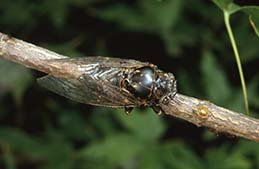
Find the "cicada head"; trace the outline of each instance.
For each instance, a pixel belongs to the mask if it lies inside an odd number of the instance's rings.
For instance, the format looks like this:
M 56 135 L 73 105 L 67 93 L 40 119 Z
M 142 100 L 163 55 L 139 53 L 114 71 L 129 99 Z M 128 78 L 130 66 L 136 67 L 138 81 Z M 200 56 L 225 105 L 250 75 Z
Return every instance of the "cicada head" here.
M 171 73 L 158 72 L 158 77 L 156 81 L 156 87 L 153 92 L 154 93 L 154 97 L 158 99 L 159 101 L 159 103 L 167 104 L 175 95 L 177 91 L 176 82 L 176 80 L 173 74 Z

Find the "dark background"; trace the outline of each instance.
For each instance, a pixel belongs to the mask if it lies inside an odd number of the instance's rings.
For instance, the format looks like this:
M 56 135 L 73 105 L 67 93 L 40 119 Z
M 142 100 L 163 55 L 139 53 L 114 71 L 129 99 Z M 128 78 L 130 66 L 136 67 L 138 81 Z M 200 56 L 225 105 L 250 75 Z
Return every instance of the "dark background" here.
M 178 119 L 164 115 L 160 117 L 153 113 L 151 109 L 135 109 L 130 116 L 126 116 L 122 110 L 90 106 L 73 102 L 39 87 L 35 80 L 45 74 L 5 61 L 0 61 L 0 168 L 12 169 L 17 168 L 46 168 L 50 169 L 67 168 L 82 168 L 154 169 L 165 168 L 188 169 L 216 168 L 233 169 L 259 168 L 259 144 L 250 141 L 225 135 L 221 133 L 217 134 Z M 22 0 L 3 1 L 0 4 L 0 31 L 15 37 L 71 57 L 94 56 L 105 56 L 136 59 L 153 63 L 163 70 L 174 73 L 178 81 L 178 91 L 184 94 L 207 100 L 235 111 L 244 113 L 243 99 L 239 76 L 233 53 L 225 27 L 222 11 L 211 1 L 152 0 L 127 1 L 113 0 L 46 0 L 42 1 Z M 240 53 L 248 89 L 251 116 L 258 116 L 259 106 L 259 75 L 258 71 L 259 57 L 258 39 L 250 26 L 247 15 L 243 13 L 238 13 L 231 17 L 231 22 Z M 235 1 L 241 5 L 248 5 L 241 1 Z M 251 5 L 256 4 L 252 1 L 246 1 Z

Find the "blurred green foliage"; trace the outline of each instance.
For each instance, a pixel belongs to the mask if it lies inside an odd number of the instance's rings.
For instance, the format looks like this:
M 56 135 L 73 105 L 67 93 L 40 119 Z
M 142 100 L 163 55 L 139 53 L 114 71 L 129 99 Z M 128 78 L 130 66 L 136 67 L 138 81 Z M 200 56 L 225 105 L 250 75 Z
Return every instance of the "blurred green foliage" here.
M 34 79 L 43 75 L 39 73 L 0 59 L 0 168 L 13 169 L 35 168 L 46 169 L 93 169 L 112 169 L 116 168 L 129 169 L 158 169 L 162 168 L 183 169 L 254 169 L 259 168 L 259 144 L 238 138 L 230 138 L 223 135 L 217 136 L 209 132 L 168 116 L 158 117 L 149 109 L 135 109 L 131 116 L 126 116 L 122 110 L 89 106 L 72 102 L 38 87 Z M 208 1 L 154 0 L 124 1 L 95 0 L 47 0 L 41 1 L 19 0 L 1 0 L 0 5 L 0 31 L 72 57 L 87 55 L 101 55 L 133 58 L 144 61 L 150 61 L 166 71 L 174 72 L 177 78 L 179 92 L 207 100 L 239 112 L 244 112 L 243 102 L 238 73 L 232 51 L 224 24 L 222 11 L 212 2 Z M 248 16 L 237 12 L 231 19 L 241 56 L 248 88 L 249 103 L 254 116 L 258 117 L 259 107 L 259 75 L 257 67 L 259 63 L 259 40 L 249 23 Z M 232 1 L 215 0 L 220 7 Z M 257 17 L 259 13 L 252 11 L 254 23 L 258 23 Z

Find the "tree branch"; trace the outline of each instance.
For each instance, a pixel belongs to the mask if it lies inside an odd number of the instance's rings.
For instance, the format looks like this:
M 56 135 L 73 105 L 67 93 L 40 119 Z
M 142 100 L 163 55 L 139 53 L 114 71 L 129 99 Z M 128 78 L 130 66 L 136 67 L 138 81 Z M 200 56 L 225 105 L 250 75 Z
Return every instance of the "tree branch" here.
M 208 101 L 201 100 L 191 97 L 185 96 L 177 93 L 173 100 L 171 100 L 169 104 L 165 105 L 160 105 L 165 112 L 165 114 L 177 117 L 183 119 L 192 123 L 198 126 L 203 126 L 213 130 L 213 131 L 221 133 L 221 132 L 236 136 L 243 137 L 255 141 L 259 142 L 259 120 L 239 113 L 234 112 L 224 108 L 218 106 Z M 79 77 L 82 73 L 78 65 L 59 65 L 51 64 L 47 60 L 54 59 L 67 58 L 67 57 L 48 50 L 20 40 L 10 37 L 7 35 L 0 33 L 0 57 L 23 65 L 27 67 L 41 71 L 50 74 L 54 75 L 62 76 L 61 71 L 63 72 L 64 77 L 68 77 L 68 75 L 73 78 Z M 58 74 L 55 72 L 59 72 Z

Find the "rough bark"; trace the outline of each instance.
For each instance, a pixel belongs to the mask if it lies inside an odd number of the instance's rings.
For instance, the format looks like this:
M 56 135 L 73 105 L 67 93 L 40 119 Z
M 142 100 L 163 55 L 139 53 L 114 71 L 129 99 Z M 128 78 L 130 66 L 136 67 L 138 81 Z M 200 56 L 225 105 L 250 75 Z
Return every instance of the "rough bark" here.
M 229 110 L 218 106 L 208 101 L 201 100 L 191 97 L 185 96 L 181 94 L 176 94 L 173 100 L 171 100 L 169 104 L 161 106 L 165 113 L 165 114 L 177 117 L 192 123 L 200 127 L 201 126 L 207 127 L 212 130 L 218 133 L 227 133 L 231 135 L 241 137 L 255 141 L 259 142 L 259 120 L 252 117 Z M 35 69 L 49 74 L 55 75 L 55 72 L 59 72 L 58 76 L 62 76 L 59 71 L 62 70 L 64 77 L 69 77 L 68 76 L 77 78 L 82 73 L 80 69 L 77 65 L 61 65 L 63 66 L 49 64 L 48 59 L 54 59 L 67 58 L 67 57 L 48 50 L 20 40 L 10 37 L 7 35 L 0 33 L 0 57 L 23 65 L 29 68 Z

